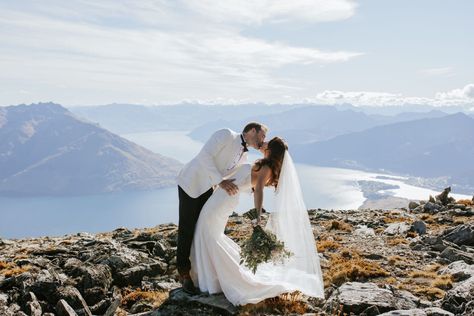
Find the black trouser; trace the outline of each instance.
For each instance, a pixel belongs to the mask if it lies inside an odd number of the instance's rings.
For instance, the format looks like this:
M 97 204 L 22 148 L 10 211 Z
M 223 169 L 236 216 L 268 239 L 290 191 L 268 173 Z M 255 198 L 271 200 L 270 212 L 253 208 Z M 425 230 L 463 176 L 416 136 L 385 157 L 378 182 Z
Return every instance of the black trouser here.
M 177 266 L 179 274 L 184 274 L 189 273 L 191 266 L 190 259 L 189 261 L 190 252 L 196 224 L 201 211 L 205 203 L 213 193 L 213 189 L 211 188 L 197 198 L 192 198 L 178 185 L 179 207 L 179 219 L 178 234 L 177 257 Z

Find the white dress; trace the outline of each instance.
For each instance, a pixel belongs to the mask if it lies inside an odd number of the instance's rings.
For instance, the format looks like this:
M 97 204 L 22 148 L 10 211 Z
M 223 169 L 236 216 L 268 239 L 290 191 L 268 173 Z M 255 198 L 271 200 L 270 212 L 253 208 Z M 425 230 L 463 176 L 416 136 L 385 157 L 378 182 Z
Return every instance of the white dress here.
M 229 217 L 236 208 L 239 201 L 239 195 L 243 192 L 251 193 L 251 164 L 242 164 L 231 177 L 236 179 L 234 183 L 239 187 L 239 193 L 230 197 L 224 189 L 217 188 L 202 209 L 196 227 L 191 252 L 191 276 L 195 284 L 202 291 L 211 294 L 223 292 L 227 299 L 234 305 L 244 305 L 248 303 L 254 304 L 266 299 L 297 290 L 309 296 L 324 298 L 324 292 L 321 275 L 313 274 L 291 268 L 291 264 L 278 264 L 266 263 L 259 266 L 256 275 L 240 263 L 240 246 L 224 234 L 224 230 Z

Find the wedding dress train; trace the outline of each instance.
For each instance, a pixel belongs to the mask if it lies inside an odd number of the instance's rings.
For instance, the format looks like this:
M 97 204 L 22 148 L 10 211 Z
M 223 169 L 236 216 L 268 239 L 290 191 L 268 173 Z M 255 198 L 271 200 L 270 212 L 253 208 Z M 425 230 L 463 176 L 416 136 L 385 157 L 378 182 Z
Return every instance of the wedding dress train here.
M 313 236 L 306 209 L 304 203 L 297 206 L 305 208 L 298 216 L 292 208 L 290 215 L 285 209 L 278 213 L 278 205 L 282 206 L 286 202 L 296 203 L 292 199 L 296 197 L 301 201 L 299 185 L 282 179 L 297 180 L 293 165 L 290 156 L 285 154 L 287 168 L 282 168 L 279 186 L 283 185 L 288 191 L 288 185 L 296 185 L 298 190 L 290 187 L 288 192 L 284 194 L 284 200 L 278 202 L 278 191 L 277 198 L 276 214 L 271 214 L 266 228 L 274 232 L 277 236 L 294 255 L 282 264 L 265 263 L 258 267 L 256 274 L 244 266 L 240 264 L 240 247 L 231 239 L 224 234 L 224 230 L 229 217 L 236 208 L 239 201 L 239 195 L 243 192 L 251 193 L 251 164 L 242 164 L 231 177 L 236 179 L 234 183 L 239 187 L 239 194 L 231 196 L 223 189 L 217 188 L 202 209 L 195 231 L 191 252 L 191 277 L 200 290 L 211 294 L 223 292 L 227 299 L 234 305 L 244 305 L 248 303 L 257 303 L 265 299 L 298 290 L 308 296 L 324 298 L 323 280 Z M 294 225 L 286 222 L 290 218 Z M 305 235 L 300 237 L 302 230 Z

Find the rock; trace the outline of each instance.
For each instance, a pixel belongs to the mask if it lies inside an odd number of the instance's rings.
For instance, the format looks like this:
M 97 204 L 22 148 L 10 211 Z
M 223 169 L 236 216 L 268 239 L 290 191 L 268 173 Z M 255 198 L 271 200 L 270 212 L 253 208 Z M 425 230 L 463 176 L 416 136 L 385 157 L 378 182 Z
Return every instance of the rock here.
M 410 226 L 407 224 L 403 222 L 399 222 L 401 223 L 393 223 L 388 226 L 384 231 L 385 234 L 390 235 L 397 235 L 397 234 L 401 235 L 405 234 L 410 230 Z
M 452 275 L 454 281 L 457 282 L 463 281 L 469 278 L 474 275 L 474 264 L 469 265 L 465 262 L 461 260 L 460 261 L 456 261 L 441 269 L 437 272 L 441 275 L 448 274 L 448 275 Z
M 26 305 L 26 310 L 30 316 L 42 316 L 42 308 L 36 297 L 36 296 L 33 292 L 29 292 L 28 297 L 29 295 L 29 299 Z
M 453 198 L 448 196 L 451 190 L 451 187 L 448 187 L 444 189 L 443 192 L 436 196 L 436 201 L 440 201 L 444 206 L 448 205 L 450 203 L 454 203 L 455 201 L 455 199 Z
M 111 304 L 111 300 L 109 299 L 104 299 L 94 305 L 89 307 L 92 314 L 95 315 L 104 315 Z
M 451 313 L 440 308 L 435 307 L 431 307 L 431 308 L 420 309 L 400 310 L 396 310 L 381 314 L 378 316 L 453 316 L 455 315 Z
M 141 284 L 142 289 L 144 289 L 150 291 L 162 290 L 169 291 L 173 290 L 177 288 L 181 287 L 181 284 L 168 276 L 167 278 L 165 275 L 165 278 L 161 277 L 155 279 L 145 276 L 142 281 Z
M 463 212 L 466 208 L 466 205 L 462 204 L 454 204 L 452 207 L 452 208 L 457 209 L 463 210 Z
M 48 269 L 43 269 L 36 273 L 27 272 L 22 274 L 15 277 L 14 281 L 18 286 L 20 283 L 23 288 L 24 286 L 25 292 L 31 292 L 35 293 L 39 297 L 45 297 L 51 304 L 55 304 L 58 300 L 57 295 L 57 289 L 69 281 L 68 277 L 63 273 L 56 271 L 53 267 Z
M 375 232 L 373 228 L 369 228 L 365 225 L 357 225 L 359 226 L 355 229 L 354 234 L 357 235 L 364 237 L 375 237 Z
M 214 309 L 227 312 L 229 314 L 233 315 L 237 313 L 237 311 L 236 307 L 229 302 L 225 297 L 223 294 L 216 294 L 218 295 L 200 296 L 199 296 L 191 298 L 191 301 L 199 302 L 200 303 L 209 306 L 213 307 Z
M 462 260 L 469 264 L 474 264 L 474 255 L 454 248 L 452 247 L 447 247 L 441 252 L 440 257 L 447 259 L 450 262 L 459 261 L 457 260 Z
M 463 245 L 474 246 L 474 224 L 463 224 L 449 229 L 445 230 L 441 236 L 442 239 L 452 242 L 458 245 Z
M 422 309 L 412 309 L 410 310 L 395 310 L 381 314 L 378 315 L 382 316 L 425 316 L 427 315 L 425 311 Z
M 142 278 L 145 276 L 155 276 L 163 273 L 167 269 L 163 263 L 157 261 L 155 264 L 143 264 L 128 269 L 124 271 L 119 272 L 117 275 L 117 279 L 116 281 L 118 285 L 137 285 L 141 284 Z
M 4 293 L 0 293 L 0 306 L 6 306 L 8 303 L 8 295 Z
M 234 315 L 238 313 L 238 309 L 227 300 L 223 294 L 216 294 L 212 295 L 202 294 L 194 296 L 191 296 L 187 294 L 180 288 L 170 292 L 170 296 L 169 300 L 177 302 L 185 303 L 190 302 L 197 302 L 210 307 L 219 312 L 229 315 Z
M 334 291 L 324 306 L 325 310 L 331 313 L 335 311 L 339 311 L 343 313 L 353 313 L 358 314 L 365 313 L 368 315 L 375 315 L 392 310 L 401 309 L 410 309 L 415 308 L 417 304 L 410 299 L 415 297 L 404 292 L 402 293 L 393 288 L 389 289 L 380 288 L 373 283 L 347 282 Z
M 123 239 L 132 237 L 134 234 L 129 229 L 122 227 L 115 229 L 112 233 L 112 238 L 119 239 L 117 238 Z
M 442 309 L 438 307 L 431 307 L 429 308 L 425 308 L 424 310 L 427 316 L 454 316 L 454 314 L 448 311 Z
M 417 213 L 422 213 L 424 210 L 424 205 L 422 204 L 412 210 L 412 212 Z
M 58 316 L 78 316 L 74 310 L 65 300 L 61 299 L 62 300 L 59 300 L 56 306 L 56 312 Z
M 408 206 L 409 210 L 413 210 L 420 206 L 420 204 L 416 202 L 412 201 L 410 201 Z
M 113 281 L 111 270 L 109 266 L 102 264 L 98 264 L 96 265 L 90 265 L 84 266 L 80 268 L 80 272 L 82 275 L 81 281 L 77 283 L 82 289 L 86 300 L 89 305 L 93 305 L 105 298 L 107 292 L 111 285 Z
M 109 307 L 107 309 L 104 315 L 105 316 L 111 316 L 115 315 L 115 312 L 120 305 L 121 301 L 121 297 L 116 297 Z
M 440 210 L 442 209 L 442 205 L 440 205 L 436 203 L 430 201 L 425 204 L 424 204 L 423 208 L 424 212 L 427 212 L 432 214 L 436 213 Z
M 153 309 L 153 305 L 151 303 L 144 301 L 137 301 L 135 304 L 134 303 L 130 309 L 130 313 L 134 314 L 141 313 L 152 310 Z
M 463 315 L 468 312 L 473 311 L 467 309 L 467 304 L 474 300 L 474 277 L 470 277 L 469 279 L 463 281 L 456 284 L 453 288 L 446 292 L 444 297 L 441 302 L 441 307 L 444 309 L 456 314 L 460 314 Z
M 411 224 L 410 231 L 415 231 L 418 235 L 422 235 L 426 234 L 426 225 L 423 221 L 419 220 L 418 220 Z
M 57 290 L 60 300 L 63 300 L 68 303 L 68 305 L 72 307 L 79 316 L 83 315 L 88 316 L 93 316 L 87 304 L 78 289 L 72 286 L 64 286 L 66 287 L 61 287 Z
M 473 216 L 474 214 L 473 210 L 470 208 L 469 208 L 462 210 L 458 208 L 454 209 L 449 210 L 449 215 L 452 216 Z

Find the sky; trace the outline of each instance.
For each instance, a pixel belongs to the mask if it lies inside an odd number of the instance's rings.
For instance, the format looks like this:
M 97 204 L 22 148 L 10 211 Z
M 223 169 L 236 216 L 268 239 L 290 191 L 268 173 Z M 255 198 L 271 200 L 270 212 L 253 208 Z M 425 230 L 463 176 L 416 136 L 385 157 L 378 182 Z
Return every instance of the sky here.
M 128 0 L 0 0 L 0 106 L 53 101 L 67 106 L 124 103 L 149 105 L 194 102 L 210 104 L 273 103 L 301 103 L 369 105 L 373 106 L 423 104 L 438 106 L 461 105 L 474 108 L 474 18 L 474 0 L 368 0 L 364 1 L 336 0 Z

